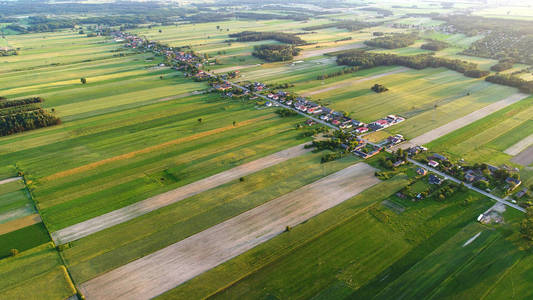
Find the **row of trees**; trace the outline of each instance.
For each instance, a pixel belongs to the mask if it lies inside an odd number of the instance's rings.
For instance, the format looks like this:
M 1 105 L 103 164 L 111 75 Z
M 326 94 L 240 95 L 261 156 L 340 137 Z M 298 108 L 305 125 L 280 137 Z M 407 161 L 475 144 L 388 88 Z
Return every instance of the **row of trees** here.
M 512 75 L 502 74 L 494 74 L 496 75 L 492 75 L 485 78 L 486 81 L 498 84 L 505 85 L 518 88 L 523 92 L 528 93 L 533 93 L 533 81 L 527 81 L 520 78 Z
M 245 42 L 251 41 L 274 40 L 284 43 L 290 44 L 297 45 L 305 44 L 305 41 L 299 37 L 293 34 L 286 33 L 280 32 L 261 32 L 249 31 L 245 31 L 240 33 L 230 34 L 229 37 L 234 38 L 238 41 Z
M 0 136 L 3 136 L 49 126 L 56 125 L 61 123 L 60 119 L 56 117 L 52 114 L 40 108 L 38 109 L 4 116 L 0 116 Z
M 422 45 L 421 48 L 422 49 L 434 51 L 439 51 L 444 49 L 448 47 L 449 45 L 448 43 L 441 41 L 432 40 Z
M 255 46 L 252 55 L 270 62 L 281 61 L 285 61 L 292 60 L 293 57 L 299 55 L 300 49 L 295 47 L 291 45 L 258 45 L 260 46 Z
M 349 31 L 357 31 L 366 28 L 378 26 L 382 24 L 383 23 L 354 21 L 346 20 L 347 21 L 342 21 L 331 23 L 330 23 L 319 25 L 304 27 L 303 29 L 307 31 L 312 31 L 322 29 L 333 28 L 346 29 Z
M 338 71 L 326 74 L 320 75 L 317 78 L 317 80 L 324 80 L 330 78 L 341 76 L 347 74 L 353 73 L 358 71 L 360 68 L 356 66 L 352 67 L 344 68 L 343 69 Z
M 378 84 L 376 84 L 371 87 L 371 90 L 377 93 L 381 93 L 387 91 L 388 91 L 388 87 L 387 89 L 384 85 Z
M 42 103 L 43 99 L 40 97 L 33 97 L 22 99 L 12 100 L 8 100 L 4 97 L 0 97 L 0 109 L 19 106 L 28 105 L 26 104 Z
M 415 43 L 418 38 L 418 33 L 412 33 L 408 34 L 398 33 L 400 34 L 395 34 L 388 36 L 379 37 L 371 40 L 365 41 L 365 44 L 372 47 L 376 47 L 388 49 L 393 49 L 406 47 Z
M 469 62 L 456 59 L 450 59 L 432 56 L 434 55 L 423 54 L 411 56 L 401 56 L 392 54 L 378 53 L 373 53 L 357 50 L 355 51 L 351 51 L 338 55 L 337 62 L 340 65 L 357 66 L 361 68 L 370 68 L 380 66 L 398 65 L 416 69 L 424 69 L 430 67 L 435 68 L 442 67 L 462 73 L 468 77 L 479 78 L 487 76 L 490 72 L 477 69 L 477 65 Z
M 499 72 L 507 70 L 513 68 L 513 61 L 511 60 L 501 60 L 490 68 L 492 71 Z

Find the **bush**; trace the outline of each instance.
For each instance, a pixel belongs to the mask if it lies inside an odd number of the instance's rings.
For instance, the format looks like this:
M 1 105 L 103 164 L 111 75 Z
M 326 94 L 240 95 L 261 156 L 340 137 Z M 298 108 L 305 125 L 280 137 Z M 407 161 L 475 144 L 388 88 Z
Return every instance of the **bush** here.
M 15 256 L 19 254 L 19 250 L 17 249 L 12 249 L 10 250 L 11 256 Z

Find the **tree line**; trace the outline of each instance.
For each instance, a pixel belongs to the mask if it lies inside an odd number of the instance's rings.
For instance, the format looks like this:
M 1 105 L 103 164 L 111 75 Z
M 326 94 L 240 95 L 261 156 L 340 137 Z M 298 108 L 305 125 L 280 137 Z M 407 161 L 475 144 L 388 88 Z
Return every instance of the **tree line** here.
M 449 45 L 448 43 L 441 41 L 434 40 L 430 40 L 430 41 L 422 45 L 421 48 L 422 49 L 434 51 L 439 51 L 444 49 L 448 47 Z
M 349 31 L 355 31 L 360 30 L 366 28 L 378 26 L 382 24 L 383 23 L 371 22 L 352 21 L 346 20 L 348 21 L 340 21 L 338 22 L 330 23 L 319 25 L 304 27 L 303 29 L 307 31 L 312 31 L 322 29 L 333 28 L 346 29 Z
M 229 37 L 234 38 L 238 41 L 243 42 L 254 41 L 271 40 L 275 40 L 282 43 L 297 45 L 305 44 L 306 42 L 302 39 L 296 35 L 287 33 L 279 32 L 263 32 L 249 31 L 245 31 L 240 33 L 230 34 Z
M 61 123 L 60 119 L 53 114 L 41 108 L 40 103 L 44 100 L 39 97 L 34 97 L 32 98 L 13 100 L 8 100 L 4 98 L 0 98 L 0 136 L 4 136 L 12 134 L 49 126 L 56 125 Z
M 498 84 L 505 85 L 518 88 L 519 89 L 523 92 L 528 93 L 533 93 L 533 81 L 527 81 L 520 78 L 512 75 L 502 74 L 494 74 L 496 75 L 492 75 L 485 78 L 486 81 Z
M 317 78 L 317 80 L 324 80 L 330 78 L 341 76 L 347 74 L 353 73 L 358 71 L 360 68 L 356 66 L 352 67 L 348 67 L 344 68 L 341 70 L 327 74 L 319 75 Z
M 370 68 L 380 66 L 391 66 L 396 65 L 403 66 L 415 69 L 424 69 L 429 67 L 436 68 L 442 67 L 459 72 L 469 77 L 480 78 L 488 75 L 489 71 L 483 71 L 478 69 L 476 64 L 456 59 L 450 59 L 432 56 L 434 55 L 424 54 L 409 56 L 401 56 L 393 54 L 377 53 L 373 53 L 357 50 L 352 50 L 338 55 L 337 62 L 340 65 L 357 66 L 361 68 Z
M 418 38 L 418 34 L 414 33 L 406 34 L 400 33 L 398 34 L 392 34 L 394 35 L 380 37 L 365 41 L 365 44 L 372 47 L 376 47 L 388 49 L 404 48 L 415 43 Z
M 270 62 L 281 61 L 285 61 L 292 60 L 293 57 L 299 55 L 300 49 L 295 47 L 291 45 L 259 45 L 254 47 L 254 52 L 253 50 L 252 55 Z

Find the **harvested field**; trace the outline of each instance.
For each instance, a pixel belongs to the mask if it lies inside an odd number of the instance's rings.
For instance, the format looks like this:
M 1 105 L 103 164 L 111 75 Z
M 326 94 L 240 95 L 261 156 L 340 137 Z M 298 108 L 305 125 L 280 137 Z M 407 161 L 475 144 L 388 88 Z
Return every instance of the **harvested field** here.
M 14 231 L 31 225 L 36 224 L 42 221 L 39 214 L 33 214 L 1 224 L 0 225 L 0 235 Z
M 512 159 L 510 160 L 513 162 L 523 166 L 528 166 L 532 164 L 533 164 L 533 146 L 529 146 L 528 148 L 521 152 Z
M 224 73 L 238 70 L 247 68 L 259 66 L 259 64 L 251 64 L 253 65 L 248 65 L 234 66 L 222 68 L 215 70 L 212 71 L 212 73 Z
M 62 244 L 82 238 L 91 234 L 124 222 L 157 209 L 182 200 L 223 184 L 282 162 L 301 155 L 309 151 L 302 144 L 273 154 L 268 156 L 239 166 L 234 168 L 214 175 L 165 193 L 150 198 L 94 218 L 60 230 L 51 234 L 53 239 L 56 244 Z
M 253 209 L 161 250 L 100 276 L 81 285 L 80 289 L 87 299 L 148 299 L 158 295 L 266 241 L 283 232 L 286 226 L 294 226 L 354 196 L 380 181 L 373 176 L 375 169 L 364 163 L 358 163 Z
M 408 68 L 401 67 L 392 71 L 370 76 L 355 80 L 350 80 L 352 79 L 333 85 L 329 86 L 326 88 L 321 89 L 302 93 L 302 96 L 310 96 L 331 91 L 337 89 L 350 86 L 359 83 L 380 78 L 386 76 L 396 74 L 402 72 L 404 72 L 408 70 Z
M 529 95 L 521 93 L 516 93 L 516 94 L 482 108 L 461 118 L 455 120 L 447 124 L 437 128 L 415 138 L 408 142 L 401 144 L 399 147 L 406 149 L 415 145 L 422 145 L 426 144 L 458 129 L 468 125 L 493 113 L 517 102 L 529 96 Z
M 303 53 L 296 57 L 294 58 L 297 59 L 303 59 L 316 56 L 339 51 L 360 48 L 364 47 L 364 44 L 357 43 L 359 44 L 351 44 L 345 45 L 329 48 L 324 48 L 313 50 L 308 51 L 304 51 Z
M 530 135 L 519 142 L 508 148 L 503 152 L 509 155 L 515 156 L 517 155 L 533 144 L 533 134 Z

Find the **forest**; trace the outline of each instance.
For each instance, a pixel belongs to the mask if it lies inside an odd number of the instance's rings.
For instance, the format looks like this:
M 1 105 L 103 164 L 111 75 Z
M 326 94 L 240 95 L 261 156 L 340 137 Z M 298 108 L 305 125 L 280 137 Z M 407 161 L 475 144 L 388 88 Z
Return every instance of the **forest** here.
M 362 68 L 370 68 L 380 66 L 389 66 L 396 65 L 403 66 L 415 69 L 424 69 L 430 67 L 435 68 L 442 67 L 462 73 L 466 76 L 476 78 L 487 76 L 490 72 L 486 71 L 482 71 L 478 69 L 476 64 L 460 60 L 454 59 L 441 58 L 426 54 L 422 54 L 410 56 L 401 56 L 392 54 L 374 53 L 358 50 L 354 50 L 338 55 L 337 62 L 339 65 L 358 66 Z
M 413 33 L 407 34 L 400 33 L 387 36 L 379 37 L 371 40 L 365 41 L 365 44 L 369 46 L 374 47 L 389 49 L 403 48 L 408 46 L 414 44 L 418 38 L 418 33 Z
M 61 120 L 51 113 L 41 108 L 39 104 L 43 102 L 43 99 L 39 97 L 25 98 L 27 99 L 7 100 L 6 98 L 0 97 L 0 136 L 4 136 L 35 129 L 60 124 Z
M 292 60 L 293 57 L 299 54 L 300 49 L 295 47 L 291 45 L 260 45 L 254 47 L 253 55 L 257 57 L 265 60 L 270 62 L 281 61 L 285 61 Z
M 230 34 L 229 37 L 234 38 L 240 42 L 258 41 L 269 40 L 275 40 L 282 43 L 297 45 L 305 44 L 306 42 L 302 39 L 296 35 L 287 33 L 279 32 L 261 32 L 249 31 L 239 32 L 241 33 Z
M 444 49 L 448 47 L 449 45 L 448 43 L 441 41 L 431 40 L 421 46 L 421 49 L 429 50 L 434 51 L 439 51 Z

